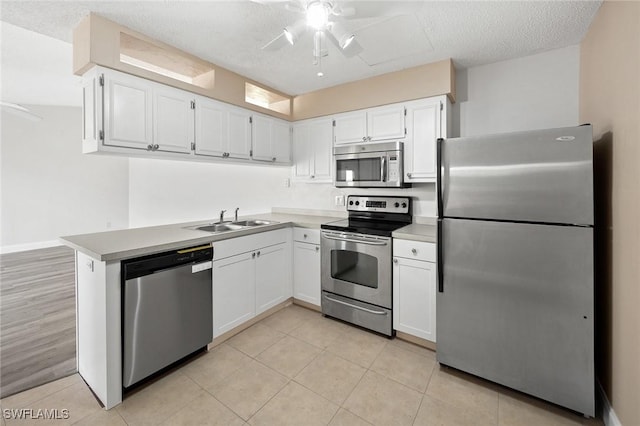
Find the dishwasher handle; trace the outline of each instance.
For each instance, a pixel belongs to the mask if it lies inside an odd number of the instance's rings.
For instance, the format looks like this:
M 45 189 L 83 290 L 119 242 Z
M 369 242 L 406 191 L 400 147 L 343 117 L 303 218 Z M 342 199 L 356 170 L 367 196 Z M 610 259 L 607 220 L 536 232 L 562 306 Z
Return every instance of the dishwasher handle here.
M 156 254 L 128 260 L 122 261 L 121 265 L 122 269 L 122 277 L 123 281 L 140 277 L 152 274 L 156 272 L 190 264 L 194 264 L 213 260 L 213 247 L 210 245 L 205 245 Z

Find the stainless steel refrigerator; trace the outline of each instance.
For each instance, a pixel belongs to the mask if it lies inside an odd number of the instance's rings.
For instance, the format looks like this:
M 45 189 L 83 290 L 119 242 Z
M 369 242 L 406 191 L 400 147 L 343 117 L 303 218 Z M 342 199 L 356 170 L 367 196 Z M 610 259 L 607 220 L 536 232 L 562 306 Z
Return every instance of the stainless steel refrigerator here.
M 595 415 L 594 340 L 594 294 L 592 129 L 590 125 L 575 127 L 440 140 L 438 144 L 438 240 L 437 359 L 441 363 L 473 374 L 590 416 Z

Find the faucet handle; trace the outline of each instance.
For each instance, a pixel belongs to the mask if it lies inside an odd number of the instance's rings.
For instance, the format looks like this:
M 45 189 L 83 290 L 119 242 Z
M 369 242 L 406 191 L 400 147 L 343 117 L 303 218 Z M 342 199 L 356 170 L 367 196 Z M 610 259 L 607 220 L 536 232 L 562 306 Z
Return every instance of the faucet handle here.
M 237 223 L 238 219 L 238 212 L 240 208 L 239 207 L 235 208 L 234 222 L 235 220 Z

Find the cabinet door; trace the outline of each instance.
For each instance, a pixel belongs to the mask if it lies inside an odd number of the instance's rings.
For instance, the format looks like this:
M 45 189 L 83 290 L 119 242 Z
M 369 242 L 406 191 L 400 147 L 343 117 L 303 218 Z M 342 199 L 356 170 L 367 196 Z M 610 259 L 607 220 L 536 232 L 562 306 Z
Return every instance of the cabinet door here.
M 311 125 L 310 134 L 311 138 L 313 167 L 311 176 L 313 181 L 324 182 L 331 182 L 333 178 L 332 169 L 333 171 L 333 152 L 332 139 L 333 129 L 332 120 L 328 119 L 315 120 Z
M 230 158 L 236 158 L 249 159 L 251 150 L 252 138 L 251 119 L 251 115 L 249 111 L 238 108 L 225 105 L 227 112 L 227 145 L 226 152 L 228 152 Z
M 194 98 L 193 94 L 176 89 L 159 85 L 154 85 L 153 98 L 153 124 L 154 150 L 163 151 L 187 153 L 191 151 L 191 143 L 194 142 L 194 125 L 195 119 L 192 104 Z
M 195 142 L 196 146 L 195 153 L 199 155 L 204 155 L 221 157 L 226 150 L 228 141 L 227 132 L 227 112 L 221 103 L 198 97 L 195 107 Z
M 436 342 L 436 306 L 435 302 L 436 296 L 436 267 L 434 263 L 396 257 L 393 262 L 393 311 L 394 329 L 431 341 Z
M 289 122 L 273 119 L 271 126 L 271 145 L 272 161 L 279 163 L 291 163 L 291 128 Z
M 271 122 L 269 118 L 257 115 L 252 115 L 252 157 L 255 160 L 272 161 L 273 156 L 271 154 Z
M 143 79 L 116 72 L 104 72 L 104 118 L 105 135 L 104 144 L 114 146 L 136 148 L 147 150 L 149 146 L 153 144 L 152 121 L 152 97 L 153 83 Z
M 100 82 L 101 73 L 94 69 L 83 76 L 82 83 L 82 115 L 83 117 L 82 130 L 83 153 L 90 152 L 94 152 L 98 150 L 98 144 L 102 142 L 100 139 L 100 133 L 103 129 L 103 124 L 102 119 L 103 115 L 102 111 L 103 103 L 103 91 Z
M 367 131 L 367 115 L 366 111 L 355 111 L 335 116 L 334 139 L 334 144 L 340 144 L 366 141 Z
M 294 263 L 293 267 L 294 295 L 295 298 L 312 304 L 318 306 L 321 304 L 320 246 L 316 244 L 312 244 L 299 242 L 294 242 Z
M 290 163 L 290 128 L 287 122 L 269 117 L 257 115 L 252 115 L 252 139 L 253 159 L 262 161 Z
M 213 334 L 215 338 L 241 324 L 255 316 L 255 261 L 251 252 L 233 256 L 213 262 Z
M 381 107 L 373 108 L 367 110 L 367 134 L 371 140 L 400 140 L 405 138 L 406 129 L 405 124 L 405 109 L 403 105 L 390 105 Z
M 294 164 L 293 175 L 295 179 L 310 182 L 332 182 L 332 165 L 333 161 L 332 142 L 333 127 L 332 120 L 327 118 L 322 119 L 312 120 L 294 124 L 293 131 L 293 142 Z
M 405 182 L 434 182 L 436 177 L 436 147 L 437 139 L 442 136 L 441 127 L 441 106 L 443 102 L 440 97 L 417 101 L 407 106 L 407 116 L 408 136 L 405 142 L 404 160 Z
M 307 122 L 303 123 L 298 123 L 294 124 L 293 129 L 293 178 L 299 180 L 306 180 L 311 179 L 313 163 L 313 149 L 312 144 L 311 125 Z
M 290 250 L 287 250 L 287 244 L 278 244 L 278 245 L 267 247 L 256 251 L 255 266 L 256 281 L 255 288 L 255 306 L 256 314 L 259 314 L 284 301 L 290 296 Z

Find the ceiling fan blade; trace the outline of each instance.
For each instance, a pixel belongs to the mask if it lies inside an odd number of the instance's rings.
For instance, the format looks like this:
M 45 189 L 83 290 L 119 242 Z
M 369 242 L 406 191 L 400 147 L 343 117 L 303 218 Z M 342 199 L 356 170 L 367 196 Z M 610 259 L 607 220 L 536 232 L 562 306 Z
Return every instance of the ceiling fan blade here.
M 344 18 L 348 18 L 356 15 L 356 9 L 353 7 L 345 7 L 335 6 L 332 10 L 332 14 L 336 16 L 339 16 Z
M 416 1 L 344 1 L 337 9 L 345 12 L 338 16 L 349 19 L 374 18 L 413 14 L 419 11 L 424 6 L 424 2 Z
M 280 34 L 268 43 L 262 47 L 262 50 L 269 51 L 275 51 L 280 49 L 288 45 L 289 45 L 289 43 L 286 38 L 283 32 L 280 33 Z

